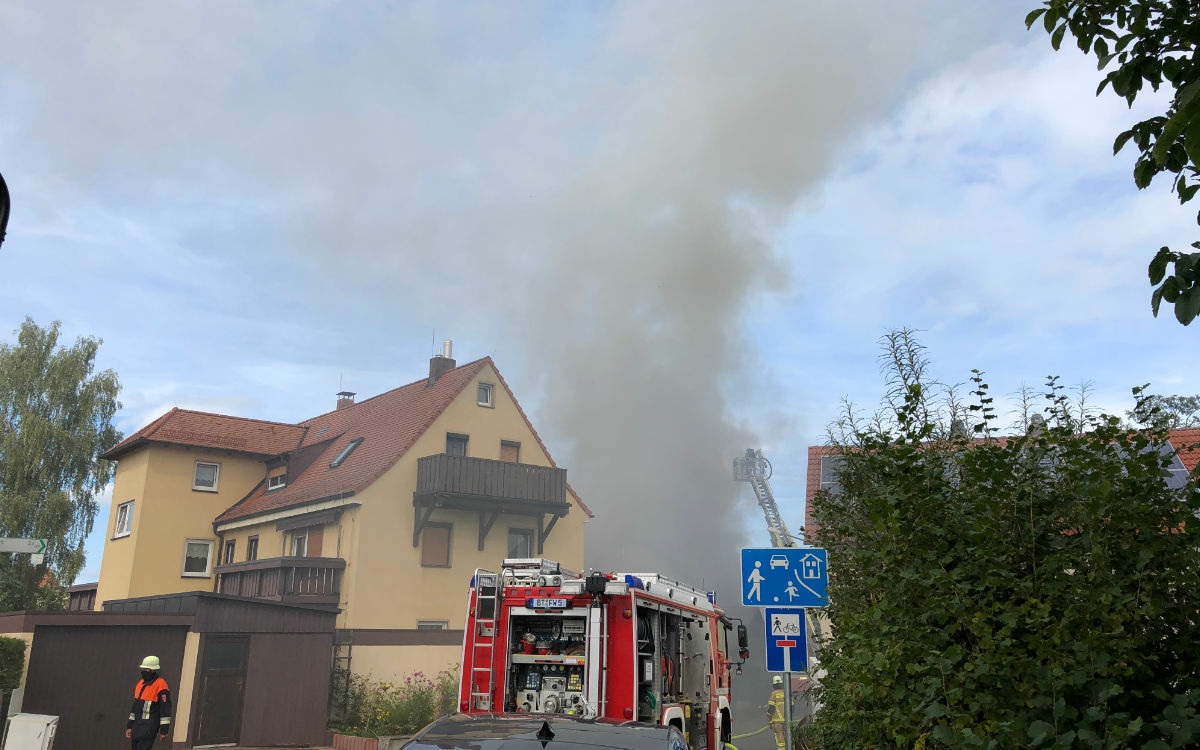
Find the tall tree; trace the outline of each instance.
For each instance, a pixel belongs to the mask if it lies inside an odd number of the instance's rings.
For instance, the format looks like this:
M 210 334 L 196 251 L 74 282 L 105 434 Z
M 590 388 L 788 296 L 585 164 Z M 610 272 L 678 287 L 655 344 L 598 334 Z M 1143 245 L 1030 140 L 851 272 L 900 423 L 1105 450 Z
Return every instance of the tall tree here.
M 1190 396 L 1178 395 L 1161 396 L 1155 395 L 1147 396 L 1140 400 L 1133 410 L 1125 412 L 1127 417 L 1136 427 L 1158 429 L 1188 429 L 1200 427 L 1200 394 Z
M 118 408 L 119 379 L 111 369 L 95 373 L 95 359 L 101 340 L 92 337 L 80 338 L 70 347 L 59 346 L 60 324 L 56 322 L 43 329 L 27 318 L 16 332 L 16 345 L 0 343 L 0 537 L 48 538 L 44 565 L 30 566 L 28 555 L 0 554 L 0 611 L 61 606 L 64 586 L 72 583 L 84 564 L 84 540 L 91 531 L 98 511 L 95 496 L 111 479 L 112 465 L 98 456 L 122 437 L 111 423 Z
M 1095 54 L 1100 72 L 1107 71 L 1097 90 L 1097 96 L 1107 87 L 1131 105 L 1146 86 L 1156 91 L 1165 86 L 1173 95 L 1163 113 L 1139 122 L 1115 138 L 1114 155 L 1131 141 L 1139 152 L 1132 175 L 1139 190 L 1149 186 L 1156 175 L 1169 173 L 1172 187 L 1181 204 L 1189 202 L 1200 188 L 1200 58 L 1195 54 L 1200 37 L 1200 4 L 1195 0 L 1045 0 L 1044 4 L 1026 16 L 1027 28 L 1040 20 L 1056 51 L 1069 31 L 1082 52 Z M 1186 326 L 1200 314 L 1200 252 L 1177 251 L 1163 246 L 1149 263 L 1152 311 L 1157 317 L 1162 300 L 1174 305 L 1177 320 Z M 1194 242 L 1191 247 L 1200 250 L 1200 242 Z
M 819 545 L 830 550 L 829 615 L 835 632 L 822 651 L 821 709 L 813 728 L 826 748 L 1180 748 L 1196 747 L 1200 737 L 1200 568 L 1196 564 L 1200 489 L 1194 481 L 1172 486 L 1161 432 L 1130 431 L 1115 417 L 1081 414 L 1054 378 L 1047 385 L 1044 417 L 1027 419 L 1028 434 L 1002 439 L 991 436 L 995 416 L 980 373 L 974 375 L 973 429 L 965 434 L 945 427 L 956 415 L 938 404 L 938 390 L 901 358 L 907 395 L 870 423 L 841 423 L 840 493 L 819 492 L 813 503 Z

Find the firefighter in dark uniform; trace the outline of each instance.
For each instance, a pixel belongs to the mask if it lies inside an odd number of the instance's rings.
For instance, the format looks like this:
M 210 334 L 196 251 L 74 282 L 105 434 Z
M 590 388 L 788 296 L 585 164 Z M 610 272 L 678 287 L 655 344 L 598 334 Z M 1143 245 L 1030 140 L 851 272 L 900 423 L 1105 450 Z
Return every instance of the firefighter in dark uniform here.
M 147 656 L 140 665 L 142 679 L 134 686 L 132 707 L 127 724 L 126 737 L 131 739 L 131 750 L 150 750 L 153 746 L 156 734 L 166 739 L 169 734 L 171 726 L 171 705 L 169 689 L 165 680 L 159 676 L 160 662 L 157 656 Z

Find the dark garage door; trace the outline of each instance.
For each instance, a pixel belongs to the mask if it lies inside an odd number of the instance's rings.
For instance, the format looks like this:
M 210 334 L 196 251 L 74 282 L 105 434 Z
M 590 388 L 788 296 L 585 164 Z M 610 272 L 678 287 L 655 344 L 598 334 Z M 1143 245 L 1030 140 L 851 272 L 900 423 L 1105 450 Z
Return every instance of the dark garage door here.
M 138 665 L 143 657 L 151 654 L 159 656 L 163 665 L 163 676 L 170 686 L 173 698 L 177 697 L 187 626 L 119 627 L 97 626 L 40 626 L 36 627 L 31 653 L 23 708 L 25 712 L 60 716 L 54 750 L 126 750 L 130 745 L 124 734 L 134 686 L 139 679 Z

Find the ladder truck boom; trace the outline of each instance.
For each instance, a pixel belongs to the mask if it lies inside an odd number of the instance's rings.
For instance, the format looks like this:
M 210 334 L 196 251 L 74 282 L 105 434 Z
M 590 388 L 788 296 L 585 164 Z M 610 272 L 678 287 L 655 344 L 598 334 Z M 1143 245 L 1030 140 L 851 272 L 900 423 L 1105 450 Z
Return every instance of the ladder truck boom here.
M 787 527 L 783 519 L 768 481 L 772 473 L 771 464 L 763 455 L 761 450 L 747 449 L 744 455 L 733 459 L 734 481 L 744 481 L 750 484 L 765 518 L 772 547 L 795 547 L 799 546 Z

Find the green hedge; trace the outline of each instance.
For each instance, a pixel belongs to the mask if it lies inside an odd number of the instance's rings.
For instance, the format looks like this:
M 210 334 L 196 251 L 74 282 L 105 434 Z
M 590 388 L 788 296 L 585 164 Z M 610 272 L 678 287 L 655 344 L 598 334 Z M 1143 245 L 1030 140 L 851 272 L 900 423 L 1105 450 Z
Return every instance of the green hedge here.
M 19 686 L 24 662 L 24 655 L 27 645 L 26 641 L 16 638 L 0 637 L 0 690 L 11 690 Z

